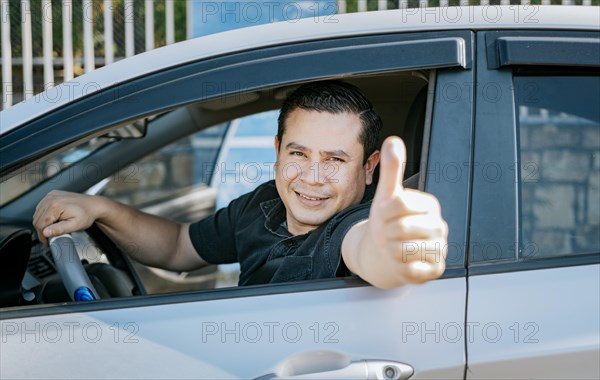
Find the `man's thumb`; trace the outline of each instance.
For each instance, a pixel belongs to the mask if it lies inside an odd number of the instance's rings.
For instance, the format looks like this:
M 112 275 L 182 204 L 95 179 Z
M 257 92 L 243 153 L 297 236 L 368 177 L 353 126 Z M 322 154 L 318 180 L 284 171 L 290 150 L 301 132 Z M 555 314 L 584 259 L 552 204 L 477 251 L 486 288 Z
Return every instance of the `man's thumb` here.
M 387 199 L 400 193 L 403 189 L 402 181 L 406 164 L 406 149 L 404 143 L 399 137 L 391 136 L 384 141 L 381 151 L 380 168 L 380 174 L 375 199 Z
M 60 221 L 52 224 L 43 229 L 43 235 L 47 238 L 59 236 L 64 234 L 73 232 L 78 230 L 75 221 L 71 219 Z

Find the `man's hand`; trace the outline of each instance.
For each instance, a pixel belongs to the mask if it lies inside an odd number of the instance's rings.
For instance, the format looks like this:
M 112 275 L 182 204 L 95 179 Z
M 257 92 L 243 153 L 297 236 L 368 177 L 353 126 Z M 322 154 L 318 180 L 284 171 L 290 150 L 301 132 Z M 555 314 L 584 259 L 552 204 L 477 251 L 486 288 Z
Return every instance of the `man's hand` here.
M 421 191 L 403 188 L 402 183 L 403 174 L 406 161 L 404 144 L 399 137 L 389 137 L 382 146 L 380 166 L 380 177 L 376 193 L 371 206 L 369 220 L 355 226 L 348 234 L 342 247 L 342 251 L 349 269 L 374 285 L 383 288 L 395 287 L 408 283 L 422 283 L 441 276 L 445 269 L 445 260 L 447 240 L 447 226 L 441 215 L 441 210 L 437 198 Z M 352 249 L 352 245 L 357 243 L 358 249 Z
M 191 242 L 188 231 L 188 225 L 179 224 L 172 221 L 144 213 L 101 196 L 92 196 L 60 191 L 52 191 L 38 204 L 33 219 L 33 223 L 39 238 L 46 245 L 50 237 L 87 229 L 95 222 L 102 231 L 124 252 L 143 264 L 175 271 L 190 271 L 208 264 L 198 255 Z
M 37 205 L 35 213 L 33 217 L 33 223 L 41 243 L 48 244 L 48 238 L 86 229 L 92 225 L 97 217 L 94 212 L 95 210 L 95 199 L 91 196 L 59 191 L 52 191 Z

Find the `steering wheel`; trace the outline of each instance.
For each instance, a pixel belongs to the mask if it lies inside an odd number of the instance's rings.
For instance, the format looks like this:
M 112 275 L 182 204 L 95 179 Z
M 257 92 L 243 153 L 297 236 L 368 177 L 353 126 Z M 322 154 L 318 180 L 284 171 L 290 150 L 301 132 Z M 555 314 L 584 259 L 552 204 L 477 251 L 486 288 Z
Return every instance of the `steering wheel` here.
M 73 301 L 88 301 L 100 299 L 87 273 L 83 267 L 75 246 L 74 240 L 70 234 L 66 234 L 56 237 L 50 238 L 49 242 L 51 252 L 58 271 L 64 285 L 69 295 Z

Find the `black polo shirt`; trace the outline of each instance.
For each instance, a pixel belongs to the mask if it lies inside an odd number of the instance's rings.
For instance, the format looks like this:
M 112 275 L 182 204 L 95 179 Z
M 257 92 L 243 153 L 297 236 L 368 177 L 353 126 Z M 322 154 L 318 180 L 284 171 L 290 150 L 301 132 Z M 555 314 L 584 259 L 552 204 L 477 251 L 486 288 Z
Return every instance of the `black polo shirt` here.
M 271 283 L 336 277 L 336 273 L 344 275 L 348 272 L 341 258 L 341 246 L 343 238 L 351 227 L 358 222 L 369 218 L 370 201 L 350 207 L 336 215 L 316 229 L 301 235 L 292 235 L 284 226 L 286 215 L 285 207 L 276 189 L 275 181 L 269 181 L 253 191 L 234 200 L 226 207 L 219 210 L 213 215 L 191 225 L 189 231 L 192 243 L 201 258 L 212 264 L 221 264 L 239 262 L 241 270 L 239 285 L 245 285 L 254 273 L 268 261 L 283 257 L 282 261 L 270 281 Z

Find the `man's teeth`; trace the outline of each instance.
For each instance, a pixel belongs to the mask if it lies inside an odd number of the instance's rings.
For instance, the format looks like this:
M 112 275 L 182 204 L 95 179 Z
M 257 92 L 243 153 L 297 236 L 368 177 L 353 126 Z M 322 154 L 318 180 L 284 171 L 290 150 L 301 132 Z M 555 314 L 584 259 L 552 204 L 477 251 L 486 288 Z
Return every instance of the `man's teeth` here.
M 296 193 L 300 196 L 308 200 L 315 201 L 316 201 L 324 199 L 325 198 L 314 198 L 306 196 L 300 193 Z

